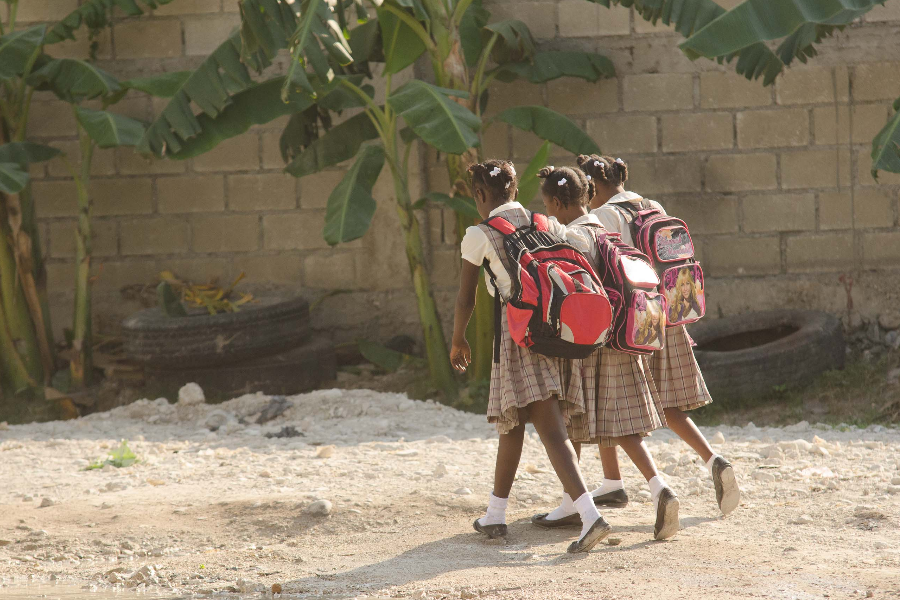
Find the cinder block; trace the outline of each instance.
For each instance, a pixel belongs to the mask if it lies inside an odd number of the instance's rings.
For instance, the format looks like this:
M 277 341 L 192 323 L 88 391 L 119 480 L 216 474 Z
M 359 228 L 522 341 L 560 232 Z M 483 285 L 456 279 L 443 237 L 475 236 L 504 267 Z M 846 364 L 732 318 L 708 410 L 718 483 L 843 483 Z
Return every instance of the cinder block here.
M 77 221 L 73 220 L 66 221 L 57 221 L 49 223 L 49 255 L 54 258 L 69 258 L 75 256 Z M 115 256 L 118 252 L 118 230 L 116 221 L 99 220 L 94 219 L 91 224 L 91 232 L 92 256 L 99 257 Z
M 208 216 L 196 216 L 191 219 L 192 239 L 192 248 L 194 252 L 208 253 L 221 252 L 245 252 L 257 249 L 259 244 L 259 218 L 255 215 L 210 215 Z
M 169 16 L 216 13 L 221 11 L 222 5 L 222 0 L 177 0 L 168 4 L 162 5 L 153 11 L 154 16 Z M 232 0 L 228 0 L 230 4 Z
M 38 212 L 41 217 L 52 217 L 73 216 L 77 215 L 77 205 L 76 192 L 73 182 L 69 181 L 33 181 L 32 186 L 32 192 Z
M 334 170 L 328 170 L 303 177 L 299 180 L 300 190 L 300 207 L 304 209 L 320 208 L 323 209 L 327 207 L 327 202 L 330 195 L 346 174 L 344 171 Z M 446 168 L 442 168 L 446 179 Z
M 893 100 L 900 96 L 900 79 L 897 75 L 900 71 L 900 63 L 883 63 L 858 64 L 853 67 L 853 92 L 855 101 L 886 100 Z
M 52 100 L 48 101 L 33 101 L 29 111 L 29 118 L 27 126 L 27 137 L 50 137 L 57 138 L 74 136 L 76 132 L 76 122 L 70 105 L 60 101 Z
M 115 175 L 116 169 L 114 158 L 115 154 L 114 149 L 95 149 L 91 163 L 91 176 L 100 176 Z M 61 149 L 74 169 L 79 170 L 81 158 L 79 143 L 75 141 L 52 141 L 48 145 Z M 71 173 L 62 158 L 58 157 L 46 163 L 48 171 L 50 177 L 71 177 Z
M 234 267 L 237 272 L 245 272 L 251 281 L 260 281 L 284 284 L 298 284 L 302 282 L 303 273 L 302 254 L 282 253 L 272 255 L 251 255 L 239 254 L 234 257 Z
M 260 135 L 262 150 L 262 169 L 276 169 L 280 170 L 284 169 L 286 165 L 281 154 L 280 145 L 281 131 L 261 131 Z
M 136 19 L 115 23 L 114 32 L 117 59 L 165 58 L 182 56 L 182 40 L 181 21 L 174 19 L 156 20 Z
M 228 176 L 228 209 L 238 211 L 275 210 L 289 210 L 297 207 L 297 180 L 288 174 L 278 173 L 258 174 L 232 175 Z
M 323 237 L 323 232 L 325 221 L 325 211 L 315 210 L 263 216 L 264 248 L 268 250 L 285 250 L 302 249 L 306 250 L 324 248 L 328 246 Z
M 95 216 L 118 215 L 147 214 L 152 213 L 152 181 L 148 178 L 117 178 L 113 179 L 92 179 L 90 183 L 90 190 Z
M 900 232 L 891 232 L 877 233 L 867 232 L 862 234 L 862 238 L 864 262 L 864 268 L 887 268 L 900 266 Z
M 812 194 L 770 195 L 756 195 L 745 197 L 742 202 L 744 231 L 751 232 L 803 231 L 815 229 L 815 198 Z
M 624 110 L 629 111 L 658 111 L 691 109 L 694 105 L 693 96 L 693 76 L 689 74 L 644 74 L 624 77 L 623 98 Z
M 900 174 L 893 173 L 882 170 L 879 171 L 877 180 L 873 178 L 871 172 L 872 164 L 871 151 L 870 147 L 865 147 L 856 152 L 857 174 L 857 180 L 859 185 L 867 186 L 878 185 L 900 185 Z
M 657 151 L 657 122 L 656 117 L 648 116 L 609 116 L 604 118 L 589 120 L 587 126 L 588 135 L 594 139 L 600 145 L 618 154 L 633 153 L 651 153 Z
M 854 224 L 856 228 L 885 228 L 894 227 L 895 223 L 894 205 L 896 197 L 896 191 L 889 191 L 885 189 L 873 188 L 856 188 L 853 205 L 854 213 Z
M 839 149 L 805 150 L 781 154 L 781 171 L 782 187 L 786 189 L 809 188 L 829 188 L 848 183 L 851 166 L 848 148 Z
M 819 227 L 824 230 L 847 229 L 851 229 L 853 225 L 852 220 L 852 207 L 853 201 L 849 190 L 835 192 L 822 192 L 818 194 L 819 210 Z
M 701 188 L 701 175 L 702 163 L 699 158 L 692 156 L 674 158 L 670 157 L 664 157 L 628 160 L 629 170 L 629 181 L 628 185 L 638 193 L 645 195 L 663 194 L 683 192 L 699 192 Z
M 126 285 L 139 284 L 149 285 L 158 281 L 159 269 L 155 259 L 119 260 L 101 261 L 97 270 L 97 279 L 95 285 L 96 290 L 102 292 L 117 292 Z M 69 271 L 65 285 L 70 286 L 75 274 L 73 264 Z
M 734 145 L 734 135 L 733 118 L 730 113 L 699 113 L 695 114 L 675 114 L 662 116 L 662 151 L 667 152 L 732 149 Z
M 354 255 L 353 253 L 330 250 L 323 250 L 313 255 L 307 256 L 304 260 L 304 273 L 303 280 L 304 286 L 311 288 L 334 290 L 339 289 L 357 289 L 357 282 Z
M 123 256 L 134 255 L 149 255 L 176 254 L 186 252 L 188 248 L 190 233 L 188 224 L 182 219 L 165 217 L 167 218 L 148 218 L 136 220 L 129 220 L 121 222 L 121 252 Z
M 809 142 L 809 113 L 804 109 L 782 109 L 762 111 L 747 111 L 738 113 L 736 118 L 738 146 L 742 148 L 762 148 L 792 146 L 806 146 Z
M 853 244 L 853 237 L 851 233 L 830 233 L 804 236 L 787 237 L 787 264 L 788 272 L 836 272 L 852 268 L 855 262 Z
M 574 78 L 561 78 L 547 83 L 549 107 L 557 112 L 568 115 L 584 114 L 591 116 L 601 113 L 617 112 L 619 107 L 618 96 L 618 79 L 602 79 L 594 83 Z M 579 4 L 584 4 L 584 0 L 578 0 Z
M 234 28 L 240 24 L 240 20 L 237 15 L 224 15 L 217 17 L 194 18 L 184 19 L 185 51 L 186 56 L 204 56 L 209 54 L 217 48 L 230 34 Z
M 239 136 L 231 138 L 219 144 L 208 152 L 192 159 L 194 171 L 202 172 L 243 171 L 256 171 L 259 167 L 259 151 L 258 134 L 249 132 Z
M 813 118 L 815 126 L 815 144 L 820 145 L 848 144 L 850 140 L 850 110 L 848 106 L 830 107 L 818 107 L 813 110 Z
M 834 83 L 832 69 L 825 67 L 816 67 L 812 68 L 788 69 L 776 80 L 776 96 L 778 103 L 786 105 L 795 104 L 814 104 L 833 103 L 835 98 L 834 91 Z
M 221 285 L 228 285 L 237 277 L 229 259 L 206 257 L 199 258 L 168 258 L 160 260 L 162 270 L 168 270 L 181 279 L 199 284 L 218 282 Z M 258 280 L 255 282 L 260 283 L 265 280 Z
M 52 50 L 52 54 L 54 58 L 87 59 L 90 55 L 92 42 L 97 44 L 96 53 L 97 60 L 107 60 L 112 58 L 112 51 L 110 31 L 109 28 L 104 28 L 95 36 L 93 40 L 88 35 L 80 34 L 76 34 L 76 40 L 67 40 L 54 44 Z
M 886 125 L 892 112 L 889 105 L 857 105 L 853 107 L 853 142 L 856 144 L 870 144 L 875 137 Z
M 780 242 L 778 236 L 748 237 L 730 237 L 711 238 L 705 241 L 704 256 L 704 270 L 707 276 L 721 277 L 730 276 L 766 275 L 779 273 L 781 269 L 781 263 Z
M 705 72 L 700 74 L 700 104 L 702 108 L 719 108 L 764 106 L 772 103 L 772 93 L 770 87 L 764 87 L 761 81 L 756 80 L 750 81 L 740 75 L 730 72 Z
M 630 35 L 630 10 L 623 8 L 608 9 L 597 4 L 585 2 L 581 0 L 564 0 L 558 4 L 559 16 L 559 35 L 565 37 L 587 37 L 625 35 Z
M 205 176 L 161 177 L 157 179 L 157 204 L 159 213 L 179 213 L 209 212 L 225 210 L 225 194 L 224 175 L 207 175 Z
M 120 173 L 131 175 L 142 175 L 171 174 L 184 173 L 186 169 L 186 161 L 182 160 L 147 158 L 136 152 L 133 148 L 127 147 L 115 148 L 115 157 Z
M 489 87 L 489 96 L 485 116 L 492 116 L 510 107 L 531 105 L 544 106 L 544 84 L 536 85 L 520 80 L 509 83 L 495 82 Z
M 17 23 L 28 23 L 32 22 L 56 20 L 62 15 L 68 14 L 78 8 L 78 0 L 25 0 L 19 3 L 17 15 Z M 3 20 L 6 24 L 7 19 L 4 10 L 4 16 Z
M 518 2 L 511 6 L 505 4 L 494 4 L 490 7 L 492 14 L 492 21 L 500 21 L 508 19 L 518 19 L 526 24 L 535 38 L 548 40 L 556 37 L 557 15 L 556 2 L 541 1 L 539 2 Z
M 689 226 L 692 236 L 711 234 L 734 233 L 738 231 L 738 203 L 736 198 L 725 196 L 725 197 L 681 199 L 671 200 L 664 203 L 664 207 L 668 213 L 685 221 Z
M 865 14 L 864 18 L 866 22 L 877 22 L 900 21 L 900 4 L 893 2 L 883 5 L 875 5 L 869 12 Z
M 776 157 L 772 154 L 731 154 L 710 156 L 706 166 L 706 185 L 708 190 L 724 192 L 773 189 L 777 187 L 776 176 Z

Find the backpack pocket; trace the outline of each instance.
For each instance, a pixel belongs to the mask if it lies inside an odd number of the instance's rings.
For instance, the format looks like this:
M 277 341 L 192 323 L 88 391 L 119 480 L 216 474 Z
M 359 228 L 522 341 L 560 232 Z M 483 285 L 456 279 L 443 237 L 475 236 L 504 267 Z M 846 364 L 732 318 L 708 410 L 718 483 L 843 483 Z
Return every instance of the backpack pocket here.
M 668 307 L 668 326 L 671 327 L 695 322 L 705 315 L 705 291 L 703 271 L 698 263 L 689 263 L 682 265 L 668 268 L 663 273 L 661 289 L 667 301 Z
M 659 286 L 660 281 L 658 276 L 649 263 L 642 259 L 634 256 L 620 256 L 620 262 L 626 285 L 637 288 L 655 288 Z
M 654 259 L 658 262 L 666 263 L 691 259 L 694 255 L 694 249 L 691 237 L 687 227 L 679 224 L 674 224 L 659 228 L 651 233 L 652 238 L 651 249 Z
M 664 296 L 658 293 L 635 290 L 632 295 L 630 305 L 626 307 L 628 312 L 624 336 L 625 346 L 637 351 L 654 351 L 662 349 L 664 345 L 666 322 L 666 301 Z
M 561 302 L 559 319 L 561 339 L 574 344 L 594 346 L 605 343 L 608 336 L 612 319 L 612 313 L 610 302 L 602 295 L 595 293 L 577 293 L 568 296 Z

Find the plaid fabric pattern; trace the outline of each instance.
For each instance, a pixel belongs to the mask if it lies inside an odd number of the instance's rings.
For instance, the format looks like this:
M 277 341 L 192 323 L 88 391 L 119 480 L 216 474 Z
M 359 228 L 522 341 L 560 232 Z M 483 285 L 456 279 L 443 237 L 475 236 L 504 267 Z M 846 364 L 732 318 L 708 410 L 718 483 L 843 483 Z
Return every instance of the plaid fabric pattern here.
M 688 335 L 684 326 L 666 329 L 665 347 L 648 358 L 650 369 L 658 394 L 660 411 L 667 408 L 675 408 L 686 411 L 698 408 L 710 404 L 712 400 L 694 355 Z
M 585 408 L 584 415 L 574 415 L 568 429 L 571 441 L 609 446 L 616 445 L 612 438 L 635 434 L 644 435 L 665 425 L 664 418 L 657 409 L 653 385 L 648 372 L 639 357 L 620 352 L 605 347 L 594 352 L 588 359 L 571 361 L 571 366 L 563 374 L 568 376 L 568 400 Z
M 533 353 L 515 343 L 511 338 L 504 304 L 501 317 L 500 363 L 492 366 L 487 416 L 489 422 L 494 423 L 500 435 L 507 433 L 520 424 L 528 421 L 527 408 L 529 404 L 557 396 L 560 401 L 560 407 L 567 424 L 571 423 L 573 416 L 584 413 L 584 405 L 566 397 L 567 389 L 560 368 L 570 361 L 561 361 Z M 516 272 L 510 263 L 503 247 L 503 235 L 490 227 L 479 225 L 487 235 L 494 249 L 511 275 Z M 512 209 L 495 214 L 506 219 L 517 228 L 530 223 L 531 213 L 523 209 Z

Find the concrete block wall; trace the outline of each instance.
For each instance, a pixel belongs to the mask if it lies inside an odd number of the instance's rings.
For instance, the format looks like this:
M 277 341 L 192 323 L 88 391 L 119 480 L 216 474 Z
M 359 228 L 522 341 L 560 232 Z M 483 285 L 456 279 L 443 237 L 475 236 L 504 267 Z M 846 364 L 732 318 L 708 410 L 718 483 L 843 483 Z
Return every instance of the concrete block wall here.
M 608 152 L 629 161 L 632 189 L 661 201 L 690 224 L 709 278 L 714 315 L 782 305 L 816 307 L 839 312 L 847 306 L 838 275 L 854 272 L 856 308 L 876 314 L 900 293 L 900 229 L 898 223 L 900 176 L 883 174 L 878 184 L 869 176 L 871 138 L 887 120 L 891 101 L 900 95 L 900 49 L 893 43 L 900 28 L 900 0 L 893 0 L 823 46 L 819 58 L 793 69 L 774 88 L 747 81 L 710 61 L 689 62 L 676 47 L 681 37 L 665 27 L 651 27 L 626 8 L 607 9 L 583 0 L 486 1 L 496 20 L 515 17 L 528 23 L 542 48 L 591 50 L 609 55 L 617 68 L 618 78 L 594 84 L 562 79 L 545 85 L 495 84 L 488 114 L 522 103 L 549 106 L 572 117 Z M 153 283 L 159 270 L 169 269 L 191 280 L 228 279 L 245 270 L 249 281 L 287 284 L 314 298 L 334 289 L 345 291 L 320 303 L 314 321 L 340 342 L 362 336 L 382 338 L 398 333 L 420 334 L 389 180 L 383 176 L 376 189 L 379 208 L 370 234 L 351 244 L 328 248 L 321 236 L 326 198 L 343 174 L 344 166 L 298 180 L 283 174 L 278 142 L 285 120 L 279 120 L 224 143 L 208 154 L 188 161 L 147 161 L 127 148 L 96 153 L 93 168 L 97 276 L 95 321 L 103 331 L 114 331 L 121 317 L 138 307 L 120 296 L 122 286 Z M 142 19 L 119 19 L 97 39 L 99 66 L 122 78 L 195 67 L 238 22 L 237 3 L 231 0 L 176 0 Z M 62 160 L 34 168 L 35 189 L 57 330 L 70 325 L 75 215 L 74 188 Z M 458 252 L 453 213 L 430 208 L 420 216 L 446 327 L 457 282 Z M 74 122 L 65 104 L 38 93 L 32 111 L 30 138 L 59 146 L 77 158 Z M 535 137 L 500 124 L 485 132 L 485 153 L 527 163 L 540 144 Z M 413 192 L 449 189 L 444 165 L 426 151 L 414 157 Z M 37 22 L 57 17 L 78 5 L 78 0 L 27 0 L 19 10 L 20 21 Z M 113 109 L 148 122 L 166 103 L 132 93 Z M 77 40 L 50 49 L 57 56 L 87 57 L 89 45 L 84 31 Z M 553 163 L 564 164 L 573 159 L 555 148 Z

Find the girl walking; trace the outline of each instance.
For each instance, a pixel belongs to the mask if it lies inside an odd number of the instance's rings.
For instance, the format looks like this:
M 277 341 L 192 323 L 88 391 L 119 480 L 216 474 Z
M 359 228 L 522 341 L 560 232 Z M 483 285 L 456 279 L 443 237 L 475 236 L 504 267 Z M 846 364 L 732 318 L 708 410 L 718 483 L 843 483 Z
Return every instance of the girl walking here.
M 727 515 L 736 509 L 740 501 L 740 493 L 732 465 L 724 458 L 713 451 L 707 441 L 686 412 L 710 404 L 712 400 L 696 361 L 686 329 L 683 325 L 664 329 L 665 344 L 662 350 L 653 353 L 646 361 L 649 365 L 659 404 L 668 427 L 698 453 L 705 462 L 713 480 L 718 504 L 722 514 Z M 643 198 L 637 194 L 625 190 L 624 185 L 628 178 L 627 164 L 620 158 L 594 155 L 577 157 L 577 164 L 591 177 L 597 187 L 590 203 L 591 212 L 607 230 L 620 233 L 624 242 L 630 245 L 634 244 L 626 211 L 616 205 L 629 202 L 638 209 Z M 601 451 L 601 459 L 604 469 L 604 478 L 621 479 L 615 449 Z M 669 308 L 679 312 L 695 310 L 696 298 L 691 295 L 687 285 L 683 285 L 685 294 L 681 302 Z M 657 201 L 650 201 L 651 206 L 665 213 L 663 208 Z M 679 284 L 690 284 L 679 276 Z
M 610 452 L 615 456 L 615 446 L 621 446 L 648 481 L 656 512 L 654 536 L 658 540 L 667 539 L 675 535 L 679 528 L 679 500 L 660 475 L 642 439 L 648 433 L 664 425 L 654 401 L 651 381 L 642 360 L 637 356 L 617 351 L 607 346 L 599 349 L 586 359 L 571 361 L 561 365 L 561 370 L 570 372 L 569 396 L 574 400 L 580 393 L 586 413 L 573 416 L 568 431 L 579 456 L 581 443 L 598 444 L 602 452 Z M 605 232 L 598 218 L 586 210 L 589 200 L 594 194 L 594 182 L 579 169 L 546 167 L 538 175 L 544 179 L 541 190 L 548 215 L 567 225 L 566 239 L 587 257 L 595 271 L 600 272 L 601 257 L 597 235 Z M 570 496 L 564 493 L 561 505 L 550 513 L 536 515 L 531 519 L 534 524 L 547 528 L 577 524 L 579 519 Z M 623 487 L 599 491 L 600 503 L 621 507 L 628 502 Z
M 566 420 L 584 411 L 583 405 L 565 401 L 565 391 L 558 361 L 531 352 L 515 343 L 510 335 L 505 303 L 500 316 L 499 355 L 492 368 L 487 419 L 495 424 L 500 435 L 493 488 L 485 515 L 474 522 L 474 529 L 493 538 L 505 536 L 507 532 L 505 513 L 510 492 L 521 455 L 526 422 L 531 421 L 545 446 L 549 459 L 581 519 L 582 529 L 578 540 L 569 545 L 569 553 L 587 552 L 609 534 L 611 527 L 599 514 L 581 476 L 574 449 L 567 437 Z M 476 287 L 481 265 L 494 276 L 488 286 L 492 294 L 497 293 L 504 302 L 511 297 L 513 268 L 504 251 L 502 234 L 481 223 L 468 228 L 461 243 L 462 267 L 459 293 L 456 303 L 453 338 L 450 361 L 458 371 L 465 371 L 470 361 L 470 349 L 465 337 L 466 328 L 474 308 Z M 491 160 L 470 167 L 474 198 L 480 215 L 484 220 L 498 215 L 518 227 L 531 223 L 531 213 L 516 201 L 518 193 L 516 173 L 511 162 Z M 565 240 L 565 227 L 551 222 L 551 233 Z

